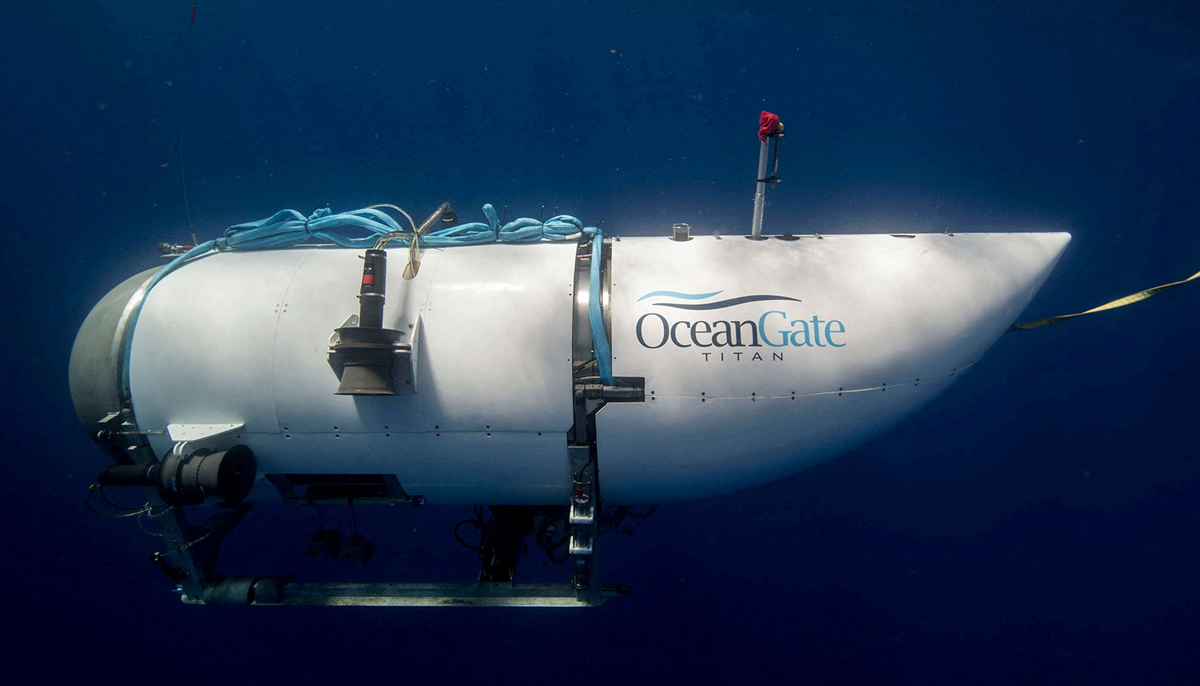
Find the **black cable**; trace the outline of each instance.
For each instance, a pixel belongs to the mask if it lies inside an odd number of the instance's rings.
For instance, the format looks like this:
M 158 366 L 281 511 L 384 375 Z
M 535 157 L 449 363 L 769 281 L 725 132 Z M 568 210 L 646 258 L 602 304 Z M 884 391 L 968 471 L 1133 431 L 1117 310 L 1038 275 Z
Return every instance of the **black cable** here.
M 556 552 L 569 542 L 570 532 L 565 511 L 560 511 L 544 518 L 536 530 L 536 539 L 538 547 L 546 553 L 548 559 L 555 564 L 561 564 L 570 558 L 570 551 Z M 555 522 L 562 520 L 564 534 L 556 540 L 549 531 Z
M 656 512 L 659 506 L 658 504 L 652 504 L 644 514 L 640 515 L 634 514 L 628 507 L 625 514 L 639 521 L 629 527 L 625 527 L 624 532 L 632 536 L 635 531 L 642 526 L 649 517 Z
M 772 183 L 776 183 L 780 180 L 777 175 L 777 173 L 779 158 L 781 135 L 775 136 L 773 161 L 771 177 Z
M 616 506 L 607 508 L 600 521 L 600 533 L 622 533 L 632 535 L 658 508 L 659 504 L 653 504 L 648 507 L 647 511 L 641 514 L 635 514 L 629 506 Z M 622 526 L 626 516 L 638 520 L 631 526 Z
M 189 60 L 192 31 L 198 3 L 194 3 L 191 12 L 191 16 L 185 41 L 185 48 L 180 85 L 179 110 L 179 165 L 182 193 L 193 246 L 198 244 L 192 221 L 187 194 L 187 187 L 184 166 L 184 101 L 187 79 L 187 69 Z
M 626 512 L 627 515 L 636 519 L 644 519 L 648 517 L 653 514 L 658 508 L 660 504 L 652 504 L 644 514 L 638 515 L 633 513 L 631 509 Z
M 483 506 L 473 506 L 474 519 L 466 519 L 459 522 L 454 526 L 453 533 L 458 542 L 463 546 L 478 552 L 482 553 L 483 547 L 492 530 L 491 521 L 484 521 Z M 470 524 L 480 533 L 480 545 L 476 546 L 469 543 L 464 540 L 459 533 L 459 530 L 463 524 Z
M 92 484 L 88 489 L 84 503 L 86 508 L 94 514 L 100 516 L 112 516 L 97 510 L 91 505 L 91 498 L 94 491 L 99 487 L 98 484 Z
M 85 506 L 89 511 L 98 516 L 109 518 L 119 518 L 137 516 L 147 511 L 148 506 L 144 505 L 139 508 L 127 508 L 114 505 L 105 498 L 102 491 L 102 487 L 98 484 L 92 484 L 89 488 L 84 501 Z M 126 510 L 121 514 L 108 513 L 98 510 L 91 503 L 92 494 L 98 491 L 101 492 L 101 497 L 111 506 L 119 510 Z
M 592 454 L 589 459 L 589 461 L 582 466 L 575 476 L 575 481 L 577 482 L 581 481 L 583 474 L 589 466 L 590 466 L 595 462 L 596 458 L 595 454 Z
M 115 509 L 129 511 L 136 511 L 144 509 L 144 505 L 137 507 L 127 507 L 118 505 L 112 502 L 107 496 L 103 485 L 98 485 L 98 491 L 104 502 Z
M 454 527 L 453 532 L 455 537 L 461 545 L 477 552 L 482 553 L 482 543 L 488 532 L 489 527 L 481 521 L 473 519 L 468 519 L 458 522 Z M 459 533 L 459 528 L 465 524 L 469 524 L 475 527 L 480 534 L 481 540 L 481 545 L 477 546 L 469 543 L 463 539 Z

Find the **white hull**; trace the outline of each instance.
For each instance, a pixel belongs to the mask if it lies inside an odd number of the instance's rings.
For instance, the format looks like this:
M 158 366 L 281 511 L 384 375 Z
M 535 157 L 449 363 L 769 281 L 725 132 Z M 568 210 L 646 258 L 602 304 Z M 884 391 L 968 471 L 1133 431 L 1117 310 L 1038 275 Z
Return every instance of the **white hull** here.
M 852 235 L 783 240 L 627 238 L 611 242 L 610 294 L 606 302 L 614 375 L 645 378 L 646 402 L 609 404 L 597 414 L 598 468 L 603 497 L 609 503 L 638 503 L 708 496 L 760 484 L 806 469 L 884 431 L 937 395 L 982 355 L 1020 314 L 1053 267 L 1071 237 L 1063 233 L 1034 234 Z M 136 327 L 130 361 L 130 388 L 139 428 L 164 431 L 168 424 L 241 424 L 236 440 L 254 450 L 260 474 L 388 474 L 431 503 L 566 504 L 571 477 L 566 440 L 573 421 L 572 336 L 576 309 L 575 243 L 462 247 L 426 251 L 420 272 L 412 282 L 398 278 L 406 251 L 393 249 L 384 326 L 405 331 L 413 348 L 411 365 L 398 365 L 398 396 L 334 396 L 339 383 L 327 360 L 330 334 L 358 309 L 359 250 L 318 247 L 209 255 L 175 270 L 149 293 Z M 151 443 L 160 456 L 172 446 L 168 436 L 152 435 Z M 271 486 L 261 480 L 252 498 L 279 498 Z M 681 309 L 672 305 L 706 306 L 739 299 L 744 301 L 710 309 Z

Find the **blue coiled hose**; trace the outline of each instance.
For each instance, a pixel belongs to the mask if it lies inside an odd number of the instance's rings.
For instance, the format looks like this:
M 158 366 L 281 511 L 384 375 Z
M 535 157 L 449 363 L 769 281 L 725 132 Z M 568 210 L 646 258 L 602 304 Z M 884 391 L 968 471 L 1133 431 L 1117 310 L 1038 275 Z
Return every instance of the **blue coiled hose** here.
M 155 274 L 144 288 L 142 297 L 132 312 L 122 342 L 120 385 L 122 397 L 129 398 L 129 368 L 132 339 L 141 308 L 149 291 L 167 275 L 183 264 L 213 251 L 274 249 L 296 245 L 313 237 L 351 248 L 371 248 L 382 235 L 406 231 L 391 216 L 372 207 L 335 214 L 328 208 L 320 208 L 307 217 L 294 210 L 282 210 L 265 219 L 231 226 L 219 238 L 199 244 L 174 259 Z M 419 236 L 421 247 L 447 247 L 484 244 L 496 242 L 529 243 L 572 240 L 582 235 L 593 236 L 589 297 L 589 317 L 594 350 L 603 384 L 612 385 L 611 352 L 600 305 L 600 258 L 603 241 L 602 231 L 597 227 L 586 227 L 577 218 L 567 215 L 558 215 L 544 222 L 530 218 L 519 218 L 501 226 L 493 205 L 485 204 L 482 209 L 487 222 L 474 222 L 441 229 Z M 346 229 L 364 230 L 367 235 L 356 237 L 341 233 Z M 411 237 L 399 237 L 391 240 L 406 246 L 411 243 Z

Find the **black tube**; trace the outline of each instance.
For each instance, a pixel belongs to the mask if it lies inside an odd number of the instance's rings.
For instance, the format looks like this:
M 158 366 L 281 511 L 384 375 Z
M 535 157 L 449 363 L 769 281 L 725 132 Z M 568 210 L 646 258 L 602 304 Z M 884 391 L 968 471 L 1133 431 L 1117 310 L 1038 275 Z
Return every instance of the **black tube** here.
M 148 465 L 143 464 L 113 465 L 102 470 L 97 477 L 97 482 L 102 486 L 152 486 L 157 484 L 160 465 L 156 463 Z
M 387 253 L 381 249 L 366 250 L 360 290 L 360 310 L 358 325 L 337 328 L 337 341 L 330 350 L 329 361 L 340 381 L 336 395 L 394 395 L 393 366 L 398 349 L 398 341 L 404 332 L 383 328 L 387 264 Z
M 116 465 L 105 468 L 98 474 L 98 483 L 102 486 L 156 486 L 163 501 L 170 505 L 195 505 L 203 503 L 208 497 L 219 497 L 226 503 L 235 504 L 244 500 L 253 486 L 257 473 L 256 459 L 251 449 L 243 445 L 236 445 L 226 451 L 218 452 L 199 450 L 186 457 L 180 457 L 171 452 L 159 463 L 147 465 Z
M 359 298 L 360 306 L 359 327 L 378 329 L 383 327 L 383 320 L 384 300 L 386 287 L 387 255 L 384 250 L 368 249 L 365 255 L 362 281 Z
M 170 453 L 162 460 L 163 468 L 158 477 L 159 492 L 165 503 L 173 505 L 188 505 L 201 504 L 207 497 L 218 496 L 226 503 L 235 504 L 241 502 L 249 494 L 256 477 L 256 461 L 253 451 L 246 446 L 238 444 L 226 451 L 213 453 L 200 450 L 182 459 Z

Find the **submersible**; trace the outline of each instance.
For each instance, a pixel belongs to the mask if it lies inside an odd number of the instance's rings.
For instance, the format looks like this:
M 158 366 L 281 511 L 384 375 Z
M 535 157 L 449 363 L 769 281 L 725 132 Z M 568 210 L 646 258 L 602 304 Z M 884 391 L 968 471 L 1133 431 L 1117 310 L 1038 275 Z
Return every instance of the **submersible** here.
M 648 504 L 728 493 L 795 474 L 881 434 L 945 390 L 1009 328 L 1050 273 L 1069 241 L 1067 233 L 761 235 L 761 202 L 757 203 L 752 235 L 692 236 L 685 226 L 650 237 L 610 237 L 569 217 L 500 223 L 489 206 L 486 222 L 434 226 L 450 212 L 445 204 L 422 225 L 402 229 L 381 207 L 345 214 L 284 215 L 230 229 L 224 238 L 176 257 L 171 266 L 132 276 L 104 297 L 84 322 L 71 355 L 70 387 L 80 421 L 114 460 L 97 486 L 140 485 L 167 539 L 160 561 L 191 603 L 591 605 L 624 590 L 600 583 L 595 560 L 605 515 Z M 479 582 L 416 584 L 303 584 L 284 577 L 222 577 L 214 571 L 218 545 L 253 503 L 307 506 L 402 504 L 493 505 L 491 520 L 478 516 L 482 565 Z M 571 560 L 570 584 L 512 584 L 520 542 L 533 534 L 553 559 Z M 185 510 L 222 499 L 205 524 L 191 524 Z M 760 160 L 783 129 L 767 120 Z M 344 225 L 369 228 L 369 241 L 336 233 Z M 760 162 L 759 188 L 779 180 Z

